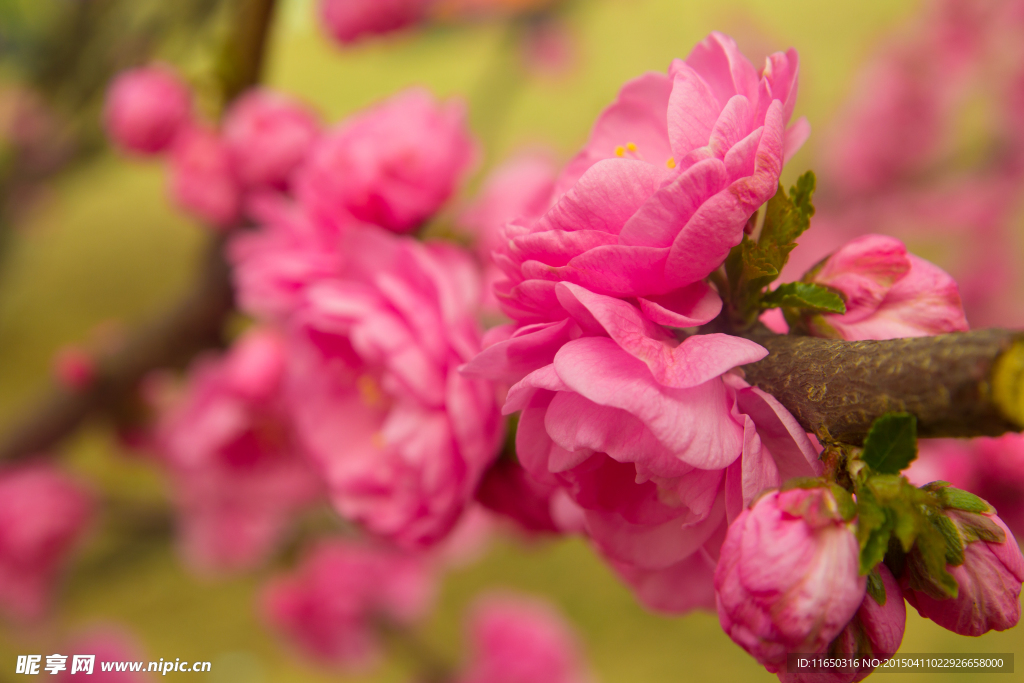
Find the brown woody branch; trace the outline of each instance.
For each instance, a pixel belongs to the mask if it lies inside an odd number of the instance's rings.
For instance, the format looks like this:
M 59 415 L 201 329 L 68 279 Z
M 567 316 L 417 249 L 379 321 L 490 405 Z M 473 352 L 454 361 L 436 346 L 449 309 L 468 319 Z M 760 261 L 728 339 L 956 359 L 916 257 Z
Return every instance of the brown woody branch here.
M 756 340 L 771 351 L 769 357 L 743 368 L 748 381 L 775 396 L 796 417 L 803 427 L 823 439 L 860 445 L 874 419 L 887 412 L 904 411 L 916 415 L 920 437 L 992 436 L 1024 428 L 1021 398 L 1024 394 L 1024 333 L 993 329 L 920 338 L 854 342 L 782 335 L 758 335 Z
M 116 356 L 102 363 L 96 378 L 86 390 L 73 392 L 55 386 L 0 442 L 0 463 L 46 452 L 72 433 L 90 416 L 101 414 L 117 416 L 130 411 L 140 381 L 154 369 L 182 366 L 202 350 L 223 345 L 222 327 L 234 304 L 229 269 L 223 256 L 224 237 L 211 238 L 195 282 L 185 297 L 164 314 L 139 331 Z M 276 0 L 234 0 L 231 34 L 226 44 L 221 79 L 224 101 L 228 102 L 259 81 Z

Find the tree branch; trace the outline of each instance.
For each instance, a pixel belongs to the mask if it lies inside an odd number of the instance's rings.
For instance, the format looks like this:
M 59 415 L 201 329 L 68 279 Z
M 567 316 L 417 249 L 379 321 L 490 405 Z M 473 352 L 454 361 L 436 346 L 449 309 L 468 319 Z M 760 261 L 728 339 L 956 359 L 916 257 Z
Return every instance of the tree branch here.
M 182 366 L 201 350 L 222 345 L 222 326 L 234 303 L 229 268 L 223 257 L 224 237 L 213 237 L 210 241 L 196 281 L 184 298 L 164 314 L 139 331 L 118 355 L 101 364 L 97 377 L 86 390 L 74 392 L 55 386 L 0 443 L 0 463 L 44 453 L 72 433 L 90 416 L 96 414 L 118 414 L 127 411 L 139 383 L 153 369 Z M 227 69 L 222 74 L 222 90 L 226 103 L 259 81 L 267 40 L 276 0 L 236 0 L 232 25 L 234 29 L 225 47 Z
M 861 445 L 873 420 L 886 412 L 903 411 L 916 415 L 920 437 L 992 436 L 1024 428 L 1024 333 L 993 329 L 920 338 L 853 342 L 794 336 L 759 334 L 754 338 L 771 352 L 765 360 L 742 367 L 748 381 L 776 397 L 794 415 L 804 428 L 823 439 Z

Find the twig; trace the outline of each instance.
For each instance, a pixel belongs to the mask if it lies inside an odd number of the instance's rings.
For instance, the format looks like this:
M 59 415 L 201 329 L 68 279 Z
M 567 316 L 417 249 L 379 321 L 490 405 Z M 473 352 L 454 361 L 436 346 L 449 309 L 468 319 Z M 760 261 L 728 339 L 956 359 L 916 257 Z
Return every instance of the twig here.
M 853 342 L 781 335 L 756 335 L 756 340 L 772 352 L 765 360 L 743 367 L 747 380 L 775 396 L 798 420 L 803 427 L 823 439 L 860 445 L 873 420 L 886 412 L 905 411 L 916 414 L 921 437 L 959 437 L 996 435 L 1024 428 L 1024 333 L 993 329 L 920 338 Z
M 85 391 L 73 392 L 54 387 L 0 442 L 0 463 L 45 453 L 78 428 L 88 417 L 98 414 L 117 415 L 128 410 L 138 384 L 151 370 L 168 367 L 180 367 L 202 350 L 222 345 L 222 324 L 234 305 L 229 269 L 223 257 L 224 237 L 215 237 L 210 240 L 204 260 L 192 289 L 178 304 L 138 332 L 118 355 L 103 364 L 94 382 Z M 232 34 L 226 46 L 225 55 L 233 65 L 222 74 L 222 89 L 225 101 L 229 101 L 260 80 L 267 40 L 276 0 L 236 0 Z

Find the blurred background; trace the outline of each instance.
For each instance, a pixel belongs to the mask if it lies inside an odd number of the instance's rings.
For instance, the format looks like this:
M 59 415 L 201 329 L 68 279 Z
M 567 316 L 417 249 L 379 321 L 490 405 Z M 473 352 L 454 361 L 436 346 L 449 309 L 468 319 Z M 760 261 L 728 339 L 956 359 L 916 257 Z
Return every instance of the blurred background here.
M 201 106 L 214 113 L 218 105 L 214 84 L 223 63 L 214 46 L 226 29 L 217 0 L 0 0 L 0 202 L 0 434 L 5 433 L 51 381 L 54 354 L 67 345 L 114 339 L 178 299 L 192 278 L 207 234 L 167 202 L 163 163 L 122 158 L 107 147 L 99 122 L 103 92 L 115 71 L 158 57 L 174 63 L 198 90 Z M 281 0 L 270 37 L 264 82 L 311 105 L 330 123 L 412 84 L 426 86 L 440 97 L 463 96 L 484 152 L 463 199 L 470 197 L 487 170 L 522 148 L 549 147 L 563 162 L 585 141 L 592 123 L 625 81 L 647 70 L 663 70 L 712 30 L 728 33 L 757 66 L 769 52 L 795 47 L 801 58 L 800 95 L 795 115 L 810 119 L 812 138 L 786 168 L 784 183 L 809 169 L 827 168 L 830 125 L 849 107 L 863 69 L 900 35 L 909 35 L 928 10 L 920 0 L 826 3 L 808 0 L 577 0 L 559 5 L 538 33 L 512 1 L 500 17 L 454 18 L 341 48 L 323 34 L 313 0 Z M 263 626 L 253 600 L 271 569 L 219 580 L 195 578 L 181 566 L 167 530 L 140 517 L 130 529 L 98 523 L 60 588 L 58 617 L 34 627 L 0 629 L 0 681 L 14 680 L 15 655 L 51 651 L 67 634 L 92 623 L 114 623 L 133 634 L 146 659 L 211 660 L 212 673 L 177 675 L 223 683 L 345 680 L 408 681 L 408 664 L 398 660 L 362 677 L 305 664 Z M 579 633 L 596 680 L 603 682 L 705 680 L 740 681 L 775 680 L 724 635 L 713 614 L 668 618 L 647 614 L 583 541 L 496 537 L 475 561 L 446 574 L 437 610 L 421 630 L 425 640 L 453 658 L 459 657 L 465 607 L 485 589 L 508 588 L 545 597 L 559 608 Z M 106 426 L 97 424 L 80 431 L 61 450 L 60 457 L 80 476 L 127 506 L 158 507 L 169 493 L 154 466 L 127 450 Z M 1017 189 L 1001 195 L 999 252 L 1010 262 L 997 283 L 1002 304 L 990 304 L 992 283 L 982 276 L 973 324 L 1017 324 L 1019 282 L 1012 265 L 1021 258 Z M 973 640 L 946 631 L 910 611 L 903 651 L 921 653 L 1024 652 L 1024 632 L 1017 629 Z M 968 212 L 956 227 L 937 235 L 910 226 L 905 233 L 910 248 L 955 272 L 970 243 L 995 239 Z M 964 155 L 950 157 L 962 172 L 1002 143 L 982 98 L 974 92 L 951 124 Z M 900 682 L 974 680 L 963 674 L 900 675 Z M 849 222 L 837 188 L 833 211 L 822 220 Z M 861 215 L 855 231 L 889 231 Z M 843 174 L 820 173 L 822 201 L 830 201 L 828 180 Z M 1024 681 L 1024 659 L 1015 674 L 1001 679 Z M 916 209 L 907 209 L 899 225 L 912 224 Z

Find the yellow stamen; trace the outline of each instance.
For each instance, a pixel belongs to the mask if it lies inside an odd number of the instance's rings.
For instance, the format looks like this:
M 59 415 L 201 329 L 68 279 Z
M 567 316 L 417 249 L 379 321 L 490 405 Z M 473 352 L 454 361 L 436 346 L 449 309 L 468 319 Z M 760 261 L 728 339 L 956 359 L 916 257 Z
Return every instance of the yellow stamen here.
M 667 168 L 672 169 L 676 168 L 676 161 L 671 156 L 666 162 L 666 164 Z
M 637 147 L 634 143 L 630 142 L 626 144 L 626 148 L 631 152 L 635 152 L 637 151 Z
M 623 157 L 625 153 L 625 148 L 622 146 L 617 146 L 615 149 L 615 155 L 618 157 Z
M 356 383 L 362 399 L 365 404 L 370 407 L 375 407 L 383 403 L 384 396 L 377 382 L 372 376 L 364 374 L 359 377 Z

